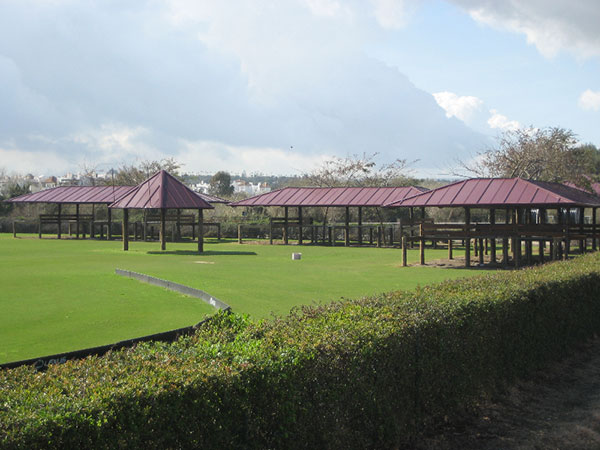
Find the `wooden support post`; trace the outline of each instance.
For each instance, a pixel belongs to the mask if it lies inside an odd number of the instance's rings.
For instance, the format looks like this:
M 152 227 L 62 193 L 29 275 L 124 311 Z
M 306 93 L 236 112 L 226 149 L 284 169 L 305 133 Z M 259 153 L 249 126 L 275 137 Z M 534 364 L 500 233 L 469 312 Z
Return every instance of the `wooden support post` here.
M 14 219 L 12 222 L 12 226 L 13 238 L 16 238 L 17 235 L 16 230 L 16 222 Z
M 94 223 L 95 219 L 95 206 L 96 205 L 92 204 L 92 217 L 90 223 L 90 230 L 89 234 L 91 239 L 94 239 L 95 237 Z
M 567 260 L 571 249 L 570 248 L 571 243 L 570 236 L 570 229 L 571 213 L 571 209 L 567 207 L 566 212 L 566 236 L 565 245 L 563 258 Z
M 108 209 L 107 214 L 107 223 L 108 221 L 107 230 L 107 240 L 111 240 L 112 238 L 112 211 L 109 207 Z
M 176 239 L 177 241 L 181 240 L 181 210 L 177 208 L 176 213 L 176 223 L 175 228 L 176 230 L 174 242 Z
M 492 265 L 496 264 L 496 239 L 491 237 L 490 242 L 490 262 Z M 493 209 L 490 209 L 490 224 L 492 225 L 492 229 L 493 229 L 495 224 L 496 224 L 496 218 L 495 209 L 491 208 Z
M 143 239 L 144 241 L 148 241 L 148 229 L 147 214 L 147 210 L 144 209 L 143 214 Z
M 238 236 L 238 244 L 242 244 L 242 224 L 238 224 L 237 232 Z
M 269 220 L 269 244 L 272 245 L 273 245 L 273 220 L 272 216 Z
M 579 218 L 580 232 L 583 236 L 584 232 L 584 225 L 585 211 L 584 207 L 580 207 L 579 210 Z M 585 253 L 586 249 L 587 241 L 585 238 L 579 240 L 579 249 L 581 254 Z
M 389 232 L 389 245 L 392 246 L 394 245 L 394 230 L 393 226 L 391 226 Z
M 333 239 L 333 228 L 332 226 L 328 226 L 328 237 L 329 245 L 334 247 L 335 243 Z
M 453 241 L 452 239 L 448 239 L 448 258 L 449 260 L 453 260 Z
M 485 239 L 481 238 L 477 241 L 479 241 L 479 265 L 482 266 L 484 265 L 484 240 Z
M 597 240 L 596 236 L 597 232 L 597 208 L 595 207 L 593 208 L 592 209 L 592 250 L 595 251 L 597 250 Z
M 466 236 L 465 243 L 465 267 L 470 267 L 470 257 L 471 259 L 470 250 L 470 236 L 469 238 L 470 230 L 470 208 L 465 206 L 465 232 Z
M 413 238 L 414 236 L 414 226 L 415 224 L 414 211 L 413 207 L 409 207 L 409 221 L 411 226 L 410 229 L 410 237 Z M 411 249 L 414 248 L 414 241 L 412 238 L 410 241 L 410 245 Z
M 78 204 L 76 204 L 76 239 L 79 239 L 80 235 L 80 205 Z
M 302 207 L 298 207 L 298 219 L 299 223 L 298 240 L 298 244 L 301 245 L 303 244 L 303 230 L 302 223 L 303 225 Z
M 544 262 L 544 250 L 545 242 L 544 240 L 540 240 L 538 244 L 539 246 L 539 253 L 540 263 L 543 264 Z
M 383 232 L 382 227 L 383 226 L 379 225 L 377 227 L 377 246 L 379 249 L 382 245 L 382 234 Z
M 349 207 L 345 207 L 345 213 L 344 234 L 344 245 L 349 247 L 350 243 L 350 229 L 349 225 L 350 217 L 350 209 Z
M 204 226 L 203 209 L 199 209 L 198 212 L 198 251 L 199 253 L 203 253 L 204 249 Z
M 373 245 L 373 229 L 371 225 L 369 228 L 369 241 L 370 245 Z
M 508 265 L 509 253 L 508 245 L 509 241 L 508 238 L 503 238 L 502 241 L 502 253 L 503 251 L 502 259 L 502 263 L 503 267 Z
M 402 256 L 402 266 L 406 267 L 407 265 L 407 240 L 406 236 L 402 236 L 401 240 Z
M 558 259 L 558 255 L 557 240 L 556 238 L 552 238 L 552 240 L 550 242 L 550 257 L 551 261 L 554 261 Z
M 161 208 L 160 215 L 161 220 L 160 229 L 160 239 L 161 249 L 162 251 L 166 250 L 166 210 L 165 208 Z
M 425 265 L 425 238 L 423 230 L 423 225 L 421 222 L 420 227 L 420 241 L 419 239 L 420 247 L 420 265 Z
M 58 203 L 57 225 L 58 227 L 57 238 L 60 239 L 61 239 L 61 232 L 62 234 L 61 228 L 62 224 L 61 219 L 61 215 L 62 205 Z
M 284 207 L 284 227 L 283 231 L 284 243 L 286 246 L 289 242 L 289 233 L 288 235 L 289 229 L 289 215 L 288 206 Z
M 39 239 L 42 239 L 42 222 L 41 217 L 38 217 L 38 229 Z
M 128 251 L 129 247 L 129 237 L 128 226 L 129 228 L 128 219 L 128 212 L 129 212 L 127 208 L 126 207 L 123 211 L 122 232 L 123 251 Z
M 519 237 L 514 238 L 515 245 L 514 252 L 514 263 L 516 269 L 520 266 L 521 248 L 521 241 Z
M 363 238 L 362 219 L 362 207 L 358 207 L 358 245 L 362 247 L 363 242 Z

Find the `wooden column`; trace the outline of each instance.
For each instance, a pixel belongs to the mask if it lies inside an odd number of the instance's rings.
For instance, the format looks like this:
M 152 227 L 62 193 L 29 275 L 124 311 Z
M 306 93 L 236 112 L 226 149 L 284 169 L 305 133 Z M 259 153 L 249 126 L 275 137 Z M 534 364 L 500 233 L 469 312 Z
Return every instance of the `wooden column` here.
M 481 238 L 478 240 L 479 246 L 479 265 L 482 266 L 484 265 L 484 240 L 485 239 Z
M 471 257 L 470 250 L 470 208 L 465 206 L 465 233 L 466 237 L 465 242 L 465 267 L 470 267 L 470 261 Z
M 148 235 L 147 230 L 148 226 L 147 219 L 147 211 L 148 210 L 144 209 L 143 214 L 143 240 L 146 241 L 148 240 Z
M 420 247 L 420 263 L 421 265 L 425 265 L 425 239 L 424 234 L 423 225 L 421 222 L 420 227 L 420 241 L 419 239 Z
M 414 237 L 414 208 L 410 206 L 409 211 L 409 221 L 411 226 L 410 229 L 410 238 Z M 410 247 L 414 249 L 414 241 L 412 238 L 410 241 Z
M 79 239 L 80 235 L 80 205 L 78 204 L 76 204 L 76 239 Z
M 298 238 L 298 244 L 301 245 L 303 244 L 303 231 L 302 224 L 303 222 L 302 207 L 298 206 L 298 219 L 299 223 Z
M 584 235 L 584 226 L 585 212 L 585 208 L 580 206 L 579 211 L 579 217 L 580 233 Z M 579 246 L 580 252 L 581 254 L 585 253 L 586 249 L 587 241 L 585 238 L 579 240 Z
M 401 240 L 402 256 L 402 266 L 407 266 L 407 244 L 406 240 L 407 240 L 406 236 L 402 236 Z
M 57 223 L 58 227 L 57 238 L 60 239 L 62 234 L 61 227 L 62 224 L 61 219 L 62 206 L 59 202 L 58 206 Z
M 496 239 L 492 237 L 490 240 L 490 262 L 492 265 L 496 264 Z M 493 229 L 495 224 L 496 224 L 496 218 L 495 209 L 493 208 L 491 209 L 490 210 L 490 224 L 492 227 L 492 233 L 496 233 Z
M 111 240 L 112 238 L 112 210 L 109 208 L 108 207 L 107 214 L 107 223 L 108 221 L 107 230 L 107 240 Z
M 269 220 L 269 244 L 272 245 L 273 245 L 273 220 L 272 216 Z
M 283 231 L 284 243 L 286 246 L 289 242 L 289 234 L 288 236 L 289 228 L 289 215 L 288 206 L 284 207 L 284 227 Z
M 453 241 L 452 239 L 448 239 L 448 258 L 449 260 L 453 260 Z
M 571 209 L 567 207 L 566 212 L 566 234 L 565 245 L 564 254 L 563 256 L 565 260 L 569 258 L 568 257 L 570 252 L 570 247 L 571 243 L 570 238 L 570 229 L 571 213 Z
M 161 221 L 160 226 L 160 239 L 161 249 L 162 251 L 166 250 L 166 209 L 161 207 L 160 214 Z
M 203 209 L 199 209 L 198 212 L 198 252 L 201 253 L 204 251 L 204 244 L 203 240 L 204 236 L 204 226 L 203 213 Z
M 358 245 L 362 247 L 363 239 L 362 218 L 362 207 L 358 207 Z
M 90 224 L 90 237 L 91 239 L 95 238 L 94 221 L 95 223 L 95 204 L 92 204 L 92 218 Z
M 123 251 L 128 251 L 129 247 L 129 237 L 128 226 L 129 228 L 128 219 L 128 210 L 126 207 L 123 211 L 122 232 Z
M 593 208 L 592 209 L 592 250 L 595 251 L 597 250 L 597 241 L 596 237 L 597 229 L 597 218 L 596 214 L 597 212 L 597 208 L 595 207 Z
M 350 244 L 350 229 L 349 225 L 350 217 L 350 209 L 347 205 L 347 207 L 345 207 L 345 221 L 344 230 L 345 246 L 349 246 Z

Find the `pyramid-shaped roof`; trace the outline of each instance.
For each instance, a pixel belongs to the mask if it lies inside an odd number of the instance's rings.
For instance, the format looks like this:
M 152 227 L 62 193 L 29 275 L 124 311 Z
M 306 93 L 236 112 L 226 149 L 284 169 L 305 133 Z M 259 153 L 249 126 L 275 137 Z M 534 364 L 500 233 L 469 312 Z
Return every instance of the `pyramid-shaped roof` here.
M 111 208 L 120 208 L 143 209 L 157 208 L 176 209 L 213 209 L 211 205 L 188 187 L 164 170 L 161 170 L 151 177 L 134 188 L 125 195 L 110 205 Z
M 600 197 L 560 183 L 536 181 L 517 178 L 476 178 L 456 182 L 448 185 L 395 202 L 389 203 L 385 206 L 394 207 L 400 206 L 406 207 L 497 207 L 518 206 L 541 207 L 566 207 L 571 206 L 596 207 L 600 206 Z

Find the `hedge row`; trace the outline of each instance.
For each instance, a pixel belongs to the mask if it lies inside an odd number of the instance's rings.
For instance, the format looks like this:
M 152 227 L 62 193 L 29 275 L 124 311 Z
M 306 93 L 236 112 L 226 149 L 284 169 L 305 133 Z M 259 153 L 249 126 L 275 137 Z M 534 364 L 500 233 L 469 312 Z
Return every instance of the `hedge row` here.
M 600 330 L 600 255 L 591 254 L 573 260 L 514 272 L 499 272 L 423 288 L 413 292 L 396 292 L 353 301 L 346 300 L 319 307 L 306 307 L 285 318 L 256 323 L 239 316 L 222 314 L 197 333 L 171 344 L 149 342 L 134 349 L 51 367 L 41 374 L 26 367 L 0 372 L 0 444 L 8 448 L 393 448 L 414 438 L 427 424 L 473 404 L 484 395 L 491 395 L 515 379 L 565 354 L 569 349 Z

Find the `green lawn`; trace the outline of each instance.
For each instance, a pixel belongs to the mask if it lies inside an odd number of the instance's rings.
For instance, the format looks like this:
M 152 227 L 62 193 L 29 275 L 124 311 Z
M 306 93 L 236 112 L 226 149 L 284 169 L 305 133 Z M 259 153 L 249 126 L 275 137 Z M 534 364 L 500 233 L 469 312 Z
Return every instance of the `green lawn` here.
M 195 254 L 193 243 L 168 244 L 168 252 L 160 253 L 158 243 L 131 242 L 129 252 L 122 252 L 120 241 L 111 241 L 37 239 L 30 237 L 13 239 L 12 235 L 0 234 L 0 363 L 104 344 L 193 324 L 215 311 L 202 301 L 115 275 L 113 270 L 117 267 L 147 274 L 203 289 L 232 306 L 233 310 L 258 318 L 287 313 L 293 306 L 348 297 L 353 298 L 398 289 L 411 289 L 415 286 L 473 274 L 472 270 L 425 267 L 400 267 L 401 252 L 396 249 L 252 245 L 208 240 L 204 255 Z M 427 259 L 444 258 L 447 253 L 442 250 L 427 250 Z M 291 261 L 291 254 L 294 250 L 302 253 L 301 261 Z M 418 259 L 418 251 L 408 251 L 409 263 Z

